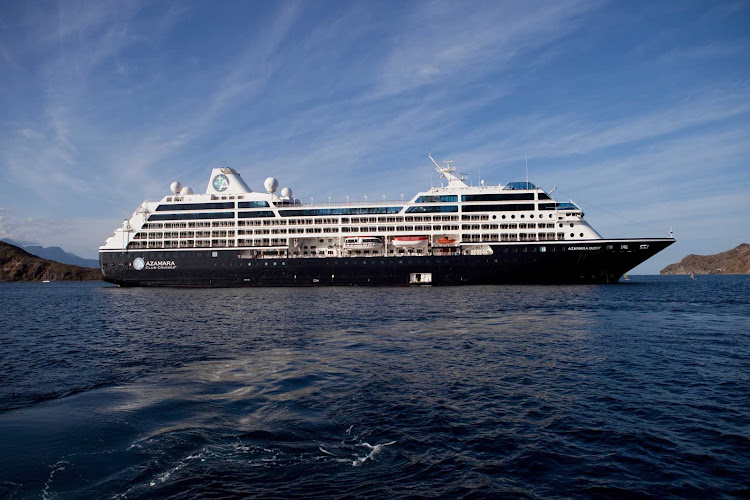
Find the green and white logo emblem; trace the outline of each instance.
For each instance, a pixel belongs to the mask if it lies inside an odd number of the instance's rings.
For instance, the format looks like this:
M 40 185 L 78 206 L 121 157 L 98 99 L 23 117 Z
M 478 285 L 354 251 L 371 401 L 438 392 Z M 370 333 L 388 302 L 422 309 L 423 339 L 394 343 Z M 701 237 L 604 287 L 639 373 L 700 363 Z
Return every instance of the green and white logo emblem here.
M 215 176 L 212 183 L 213 187 L 216 191 L 223 192 L 228 188 L 229 184 L 229 180 L 226 175 L 220 174 Z

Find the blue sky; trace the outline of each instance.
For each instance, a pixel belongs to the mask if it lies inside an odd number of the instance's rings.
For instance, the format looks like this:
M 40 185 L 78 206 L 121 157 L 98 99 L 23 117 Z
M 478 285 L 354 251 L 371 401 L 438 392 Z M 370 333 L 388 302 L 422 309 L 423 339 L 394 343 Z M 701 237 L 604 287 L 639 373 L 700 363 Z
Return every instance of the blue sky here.
M 678 243 L 636 270 L 650 274 L 690 253 L 715 253 L 750 240 L 747 214 L 750 179 L 750 2 L 463 1 L 349 2 L 316 0 L 303 2 L 229 1 L 211 2 L 69 1 L 4 1 L 0 3 L 0 237 L 62 248 L 93 259 L 99 246 L 144 199 L 161 199 L 174 179 L 203 192 L 212 166 L 232 166 L 256 190 L 271 174 L 303 201 L 346 200 L 409 197 L 437 181 L 426 154 L 452 161 L 475 182 L 502 183 L 524 179 L 527 154 L 531 181 L 581 205 L 590 224 L 605 237 L 667 236 L 671 225 Z

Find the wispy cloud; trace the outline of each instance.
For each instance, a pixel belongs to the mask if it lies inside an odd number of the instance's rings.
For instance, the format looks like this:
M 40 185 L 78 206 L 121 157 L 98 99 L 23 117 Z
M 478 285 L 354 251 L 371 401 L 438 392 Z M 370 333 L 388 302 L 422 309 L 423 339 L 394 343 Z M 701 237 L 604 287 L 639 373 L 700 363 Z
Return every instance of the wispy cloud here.
M 372 97 L 376 98 L 399 94 L 431 84 L 454 85 L 457 81 L 473 81 L 486 75 L 502 73 L 512 59 L 522 53 L 527 53 L 552 42 L 580 27 L 578 20 L 580 15 L 596 7 L 594 2 L 564 1 L 551 4 L 493 2 L 481 5 L 445 2 L 413 4 L 415 8 L 400 20 L 399 33 L 393 40 L 393 49 L 379 69 Z

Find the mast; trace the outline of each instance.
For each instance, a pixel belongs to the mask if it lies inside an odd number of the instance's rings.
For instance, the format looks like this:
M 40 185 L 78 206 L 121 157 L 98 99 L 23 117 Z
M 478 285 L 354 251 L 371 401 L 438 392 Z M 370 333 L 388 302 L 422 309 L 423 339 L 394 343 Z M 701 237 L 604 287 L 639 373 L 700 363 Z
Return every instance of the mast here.
M 446 161 L 442 162 L 447 166 L 441 167 L 430 154 L 428 156 L 436 167 L 436 170 L 441 174 L 441 178 L 444 177 L 449 181 L 448 187 L 468 187 L 464 181 L 467 179 L 467 175 L 462 173 L 456 173 L 456 167 L 451 165 L 452 161 Z

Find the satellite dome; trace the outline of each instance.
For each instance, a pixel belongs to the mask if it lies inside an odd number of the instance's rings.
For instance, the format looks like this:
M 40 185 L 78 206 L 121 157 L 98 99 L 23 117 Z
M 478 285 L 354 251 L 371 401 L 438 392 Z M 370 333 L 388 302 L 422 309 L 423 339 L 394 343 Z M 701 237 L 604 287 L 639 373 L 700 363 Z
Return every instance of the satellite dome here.
M 180 191 L 180 194 L 183 195 L 191 195 L 193 194 L 193 190 L 189 187 L 188 186 L 184 186 Z
M 180 182 L 179 181 L 175 181 L 171 183 L 170 187 L 171 191 L 175 194 L 178 194 L 182 188 L 182 186 Z
M 289 188 L 287 187 L 283 187 L 280 193 L 281 195 L 281 197 L 287 198 L 291 198 L 292 196 L 292 190 Z
M 275 178 L 271 177 L 270 177 L 265 180 L 264 185 L 265 188 L 268 193 L 273 193 L 277 190 L 278 186 L 278 182 Z

